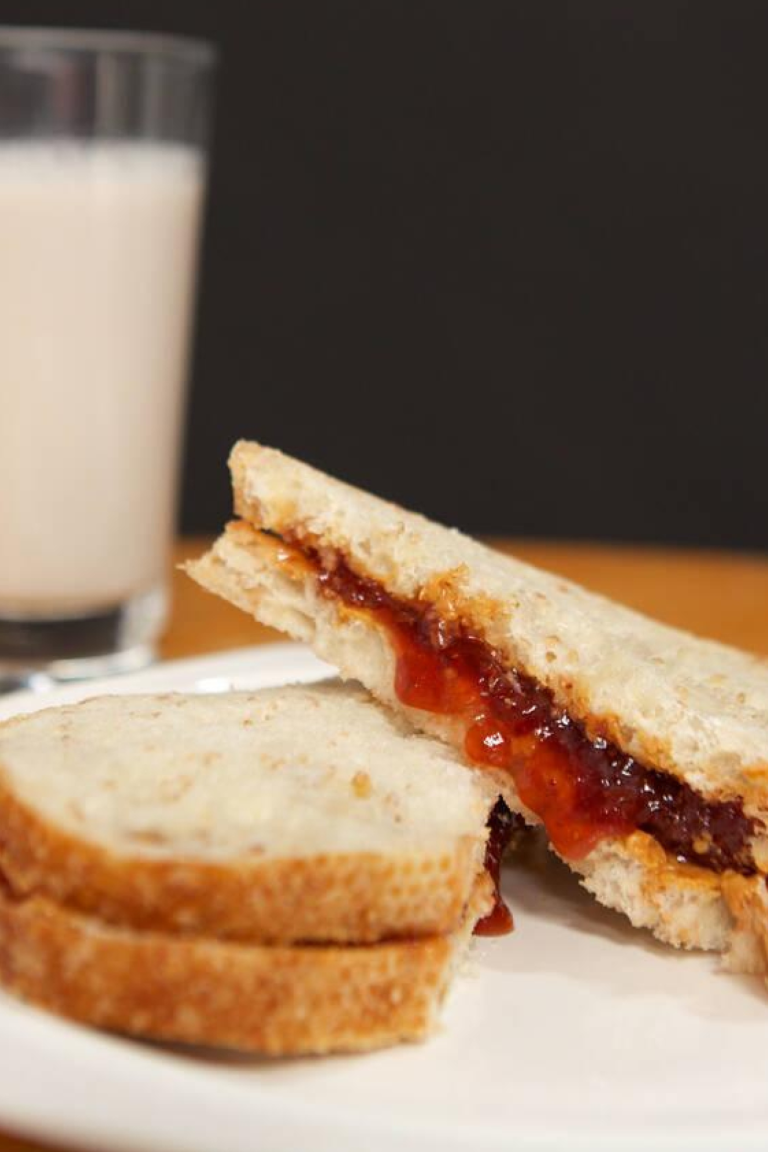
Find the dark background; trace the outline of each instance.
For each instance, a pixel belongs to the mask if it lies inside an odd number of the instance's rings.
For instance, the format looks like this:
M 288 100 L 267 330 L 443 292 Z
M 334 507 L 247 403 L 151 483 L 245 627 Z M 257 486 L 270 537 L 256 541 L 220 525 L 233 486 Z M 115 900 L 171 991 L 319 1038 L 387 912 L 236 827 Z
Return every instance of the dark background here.
M 224 456 L 237 436 L 257 437 L 437 517 L 478 532 L 768 547 L 766 448 L 768 307 L 768 4 L 637 0 L 277 0 L 126 3 L 5 0 L 3 21 L 143 27 L 211 36 L 222 48 L 214 156 L 185 472 L 183 527 L 213 531 L 229 511 Z

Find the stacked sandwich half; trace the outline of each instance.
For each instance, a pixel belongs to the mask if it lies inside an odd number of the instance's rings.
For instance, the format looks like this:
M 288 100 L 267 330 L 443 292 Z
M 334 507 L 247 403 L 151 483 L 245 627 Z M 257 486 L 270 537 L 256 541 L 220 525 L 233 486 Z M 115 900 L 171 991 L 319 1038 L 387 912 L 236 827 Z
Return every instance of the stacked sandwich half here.
M 489 912 L 494 896 L 484 865 L 490 797 L 445 747 L 409 733 L 360 690 L 328 684 L 251 693 L 105 697 L 16 719 L 0 726 L 0 982 L 37 1005 L 97 1026 L 141 1036 L 279 1054 L 365 1049 L 423 1035 L 431 1029 L 449 978 L 478 918 Z
M 440 738 L 498 790 L 512 810 L 546 829 L 552 848 L 575 870 L 598 899 L 674 945 L 721 951 L 734 969 L 764 973 L 768 964 L 768 665 L 752 656 L 665 627 L 327 476 L 274 450 L 241 442 L 231 456 L 237 515 L 210 552 L 189 568 L 196 580 L 262 620 L 309 644 L 347 678 L 355 679 L 414 729 Z

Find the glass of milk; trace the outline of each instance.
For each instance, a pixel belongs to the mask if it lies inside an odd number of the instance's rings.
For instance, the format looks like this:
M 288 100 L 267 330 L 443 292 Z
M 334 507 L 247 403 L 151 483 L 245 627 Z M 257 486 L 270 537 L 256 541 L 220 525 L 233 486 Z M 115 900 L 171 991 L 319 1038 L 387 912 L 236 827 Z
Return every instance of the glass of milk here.
M 206 138 L 213 69 L 213 49 L 197 41 L 129 33 L 0 28 L 0 686 L 17 681 L 83 677 L 136 668 L 149 661 L 166 617 L 169 552 L 174 526 L 186 378 L 192 328 L 196 266 L 206 172 Z

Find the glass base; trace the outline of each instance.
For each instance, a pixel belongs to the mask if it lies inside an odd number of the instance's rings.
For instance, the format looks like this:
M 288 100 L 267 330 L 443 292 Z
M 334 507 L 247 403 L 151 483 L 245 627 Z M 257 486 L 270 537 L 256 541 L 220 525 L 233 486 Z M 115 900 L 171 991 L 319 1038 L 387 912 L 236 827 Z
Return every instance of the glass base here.
M 49 682 L 70 681 L 100 677 L 137 670 L 151 663 L 155 655 L 154 645 L 167 619 L 167 594 L 164 586 L 159 586 L 118 605 L 76 617 L 41 619 L 25 619 L 0 615 L 0 692 L 19 687 L 44 688 Z

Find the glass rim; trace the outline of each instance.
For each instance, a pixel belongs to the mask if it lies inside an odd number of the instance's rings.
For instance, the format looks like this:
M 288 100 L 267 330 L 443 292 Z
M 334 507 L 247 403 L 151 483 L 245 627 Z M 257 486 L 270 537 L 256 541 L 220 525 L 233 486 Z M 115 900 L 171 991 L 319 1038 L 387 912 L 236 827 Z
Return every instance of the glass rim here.
M 107 53 L 161 56 L 185 61 L 191 64 L 210 67 L 216 63 L 218 55 L 217 47 L 208 40 L 161 32 L 46 26 L 10 25 L 0 24 L 0 49 L 13 48 L 36 51 L 59 50 L 72 52 Z

